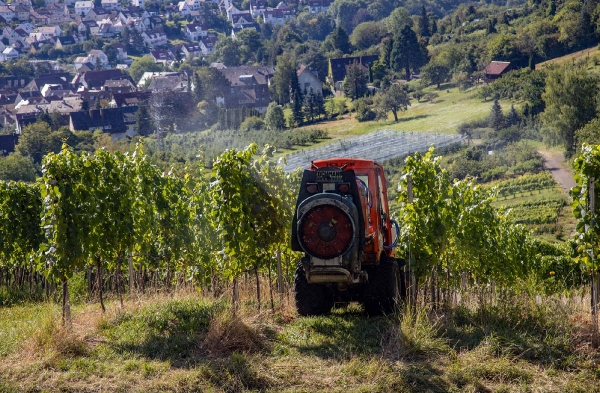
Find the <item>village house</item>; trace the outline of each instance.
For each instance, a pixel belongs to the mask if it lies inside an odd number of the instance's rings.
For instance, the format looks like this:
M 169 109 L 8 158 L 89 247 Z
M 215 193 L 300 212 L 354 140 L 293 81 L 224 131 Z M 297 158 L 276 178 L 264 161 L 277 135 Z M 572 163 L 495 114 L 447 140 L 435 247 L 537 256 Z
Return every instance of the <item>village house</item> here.
M 59 26 L 43 26 L 45 27 L 40 27 L 33 31 L 30 35 L 35 37 L 37 41 L 42 41 L 50 39 L 55 37 L 59 37 L 62 32 Z
M 71 36 L 62 36 L 56 38 L 56 42 L 55 47 L 57 49 L 61 49 L 68 45 L 72 45 L 76 43 L 75 37 Z
M 122 93 L 113 93 L 113 98 L 110 102 L 110 106 L 118 108 L 127 107 L 133 107 L 137 108 L 140 102 L 147 101 L 151 99 L 152 93 L 151 91 L 134 91 L 136 92 Z
M 12 21 L 17 18 L 16 17 L 16 12 L 15 8 L 10 6 L 5 5 L 1 5 L 3 6 L 0 6 L 0 16 L 7 22 Z
M 305 65 L 301 65 L 297 71 L 298 80 L 300 88 L 304 94 L 305 94 L 311 90 L 317 94 L 322 95 L 322 83 L 318 78 L 314 71 L 312 71 L 307 67 Z
M 45 25 L 49 24 L 49 14 L 36 11 L 37 10 L 32 10 L 30 13 L 30 20 L 33 24 L 38 25 Z
M 93 35 L 97 34 L 99 27 L 96 21 L 92 20 L 85 20 L 80 23 L 79 22 L 78 29 L 79 33 L 84 34 L 86 34 L 86 32 L 89 29 L 91 35 Z
M 329 70 L 328 81 L 338 95 L 342 94 L 342 83 L 346 76 L 348 67 L 353 64 L 358 64 L 362 68 L 364 72 L 368 73 L 370 68 L 377 59 L 378 61 L 378 55 L 369 55 L 367 56 L 333 58 L 329 59 Z
M 211 54 L 214 50 L 214 47 L 219 39 L 215 36 L 208 36 L 200 40 L 199 45 L 202 52 L 202 54 L 206 56 Z
M 513 68 L 510 62 L 496 61 L 491 61 L 488 65 L 483 71 L 485 83 L 489 84 L 501 77 L 505 73 L 513 69 Z
M 313 14 L 320 13 L 327 13 L 329 8 L 331 5 L 333 1 L 331 0 L 308 0 L 309 13 Z
M 144 41 L 149 47 L 154 48 L 161 46 L 167 45 L 168 43 L 167 37 L 165 33 L 162 29 L 154 29 L 152 30 L 147 30 L 142 33 L 142 37 Z
M 206 27 L 201 23 L 190 23 L 185 26 L 184 33 L 186 37 L 193 41 L 198 41 L 202 38 L 207 36 L 208 32 Z
M 244 107 L 256 109 L 259 113 L 264 113 L 269 103 L 269 84 L 274 72 L 274 67 L 244 66 L 239 67 L 229 67 L 218 70 L 227 78 L 230 84 L 229 88 L 223 89 L 222 95 L 217 97 L 217 105 L 224 108 L 229 109 Z
M 102 0 L 101 3 L 102 8 L 106 9 L 107 10 L 118 10 L 121 8 L 119 0 Z
M 280 2 L 276 8 L 268 8 L 264 13 L 264 19 L 265 23 L 269 23 L 274 24 L 283 25 L 286 20 L 292 19 L 294 14 L 292 10 L 284 3 Z
M 15 60 L 19 57 L 19 53 L 15 48 L 11 47 L 7 47 L 1 52 L 0 57 L 0 61 L 4 61 Z
M 158 50 L 153 50 L 149 53 L 153 59 L 157 64 L 161 64 L 164 66 L 170 66 L 174 61 L 174 55 L 170 50 L 164 49 L 156 49 Z
M 95 7 L 90 10 L 85 17 L 85 20 L 93 20 L 97 22 L 99 22 L 103 20 L 108 18 L 111 15 L 110 11 L 105 9 L 101 7 Z
M 202 52 L 200 45 L 196 44 L 183 44 L 181 48 L 181 50 L 182 54 L 186 57 L 193 57 L 198 56 L 203 53 Z
M 74 9 L 74 12 L 78 15 L 82 16 L 83 17 L 87 16 L 90 11 L 94 8 L 94 4 L 93 1 L 85 1 L 79 0 L 81 1 L 76 1 Z
M 135 121 L 131 124 L 126 124 L 124 117 L 124 113 L 122 108 L 105 108 L 101 109 L 91 109 L 87 111 L 72 112 L 70 115 L 69 125 L 70 131 L 94 131 L 98 130 L 110 134 L 113 140 L 119 140 L 128 137 L 132 137 L 136 135 L 134 128 Z
M 114 69 L 109 70 L 98 70 L 81 72 L 76 75 L 73 79 L 71 83 L 74 87 L 81 86 L 89 90 L 97 89 L 101 89 L 105 84 L 107 80 L 130 79 L 130 77 L 122 72 L 122 70 Z
M 259 16 L 263 16 L 263 15 L 267 8 L 267 5 L 266 0 L 251 0 L 250 5 L 250 12 L 253 18 L 257 18 Z

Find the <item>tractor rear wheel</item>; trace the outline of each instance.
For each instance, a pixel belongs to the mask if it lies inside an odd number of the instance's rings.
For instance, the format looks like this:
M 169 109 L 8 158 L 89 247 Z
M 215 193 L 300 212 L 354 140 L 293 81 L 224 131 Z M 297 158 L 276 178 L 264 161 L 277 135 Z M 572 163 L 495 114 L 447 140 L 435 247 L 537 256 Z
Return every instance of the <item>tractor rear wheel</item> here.
M 294 284 L 294 291 L 295 303 L 298 314 L 302 316 L 322 315 L 330 312 L 334 304 L 334 299 L 332 290 L 324 284 L 309 284 L 307 280 L 303 264 L 299 262 L 296 269 Z
M 402 279 L 396 259 L 391 257 L 383 257 L 379 265 L 368 272 L 368 281 L 363 296 L 363 303 L 366 313 L 371 316 L 392 313 L 397 303 L 400 299 L 403 290 L 401 280 Z

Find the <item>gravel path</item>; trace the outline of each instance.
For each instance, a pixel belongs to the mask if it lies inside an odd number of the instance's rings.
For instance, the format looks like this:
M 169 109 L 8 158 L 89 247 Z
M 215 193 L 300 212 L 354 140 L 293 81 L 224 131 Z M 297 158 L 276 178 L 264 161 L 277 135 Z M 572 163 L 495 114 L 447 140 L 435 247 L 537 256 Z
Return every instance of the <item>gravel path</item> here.
M 571 174 L 564 166 L 565 164 L 563 157 L 552 155 L 551 153 L 544 151 L 538 151 L 544 158 L 545 162 L 544 164 L 546 169 L 548 169 L 551 173 L 556 182 L 560 184 L 567 194 L 568 195 L 569 190 L 576 185 L 576 183 Z

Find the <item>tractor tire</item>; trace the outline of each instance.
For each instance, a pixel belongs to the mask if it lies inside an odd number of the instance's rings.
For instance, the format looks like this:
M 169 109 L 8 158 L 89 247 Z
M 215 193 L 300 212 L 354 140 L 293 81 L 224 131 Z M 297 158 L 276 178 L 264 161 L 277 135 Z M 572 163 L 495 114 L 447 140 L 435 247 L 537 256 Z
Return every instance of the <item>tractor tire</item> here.
M 334 304 L 333 291 L 324 284 L 309 284 L 307 280 L 303 264 L 299 262 L 296 269 L 294 283 L 294 291 L 295 303 L 298 314 L 302 316 L 311 316 L 328 314 L 331 310 Z
M 368 280 L 363 296 L 363 303 L 366 313 L 370 316 L 374 316 L 393 313 L 395 308 L 401 297 L 402 289 L 400 270 L 397 262 L 395 258 L 385 257 L 381 260 L 379 265 L 368 272 Z

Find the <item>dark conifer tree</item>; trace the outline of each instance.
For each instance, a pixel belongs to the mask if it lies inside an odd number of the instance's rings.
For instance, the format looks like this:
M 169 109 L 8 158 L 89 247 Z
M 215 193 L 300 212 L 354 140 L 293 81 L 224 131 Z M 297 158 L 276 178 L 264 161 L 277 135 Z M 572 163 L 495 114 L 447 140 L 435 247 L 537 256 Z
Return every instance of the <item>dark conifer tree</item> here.
M 493 128 L 497 131 L 503 129 L 505 126 L 505 119 L 503 114 L 502 109 L 497 99 L 495 99 L 491 109 L 489 120 L 489 126 Z
M 422 37 L 428 37 L 432 34 L 430 34 L 429 24 L 429 20 L 424 4 L 421 9 L 421 13 L 419 19 L 419 35 Z

